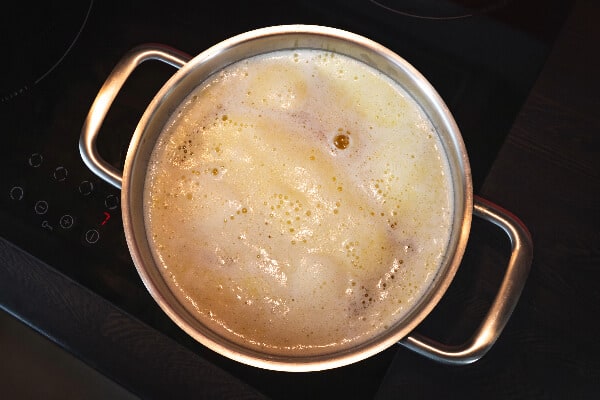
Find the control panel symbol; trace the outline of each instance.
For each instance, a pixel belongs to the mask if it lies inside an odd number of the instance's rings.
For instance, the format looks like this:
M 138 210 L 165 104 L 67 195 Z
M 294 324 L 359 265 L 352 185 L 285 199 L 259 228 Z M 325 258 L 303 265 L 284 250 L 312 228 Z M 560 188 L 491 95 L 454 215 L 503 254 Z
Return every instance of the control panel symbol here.
M 101 223 L 100 226 L 104 226 L 108 221 L 111 217 L 111 216 L 108 212 L 104 212 L 104 219 Z
M 36 202 L 34 206 L 34 211 L 39 215 L 43 215 L 47 213 L 49 208 L 49 206 L 47 202 L 43 200 L 40 200 Z
M 53 176 L 55 180 L 60 182 L 65 181 L 68 175 L 68 170 L 63 166 L 59 166 L 53 171 Z
M 74 224 L 74 220 L 73 216 L 69 215 L 70 214 L 66 214 L 62 216 L 59 221 L 60 226 L 64 229 L 70 229 Z
M 43 161 L 43 157 L 41 154 L 37 153 L 34 153 L 30 155 L 28 159 L 28 163 L 31 167 L 36 168 L 40 167 L 42 165 Z
M 95 229 L 89 229 L 89 230 L 85 232 L 84 237 L 85 241 L 89 244 L 95 244 L 100 238 L 100 233 Z
M 20 186 L 13 186 L 10 190 L 9 192 L 9 196 L 12 200 L 19 201 L 23 199 L 24 195 L 24 189 Z
M 43 220 L 41 224 L 42 228 L 48 229 L 49 231 L 53 231 L 53 227 L 51 226 L 47 220 Z
M 107 209 L 112 210 L 116 209 L 119 205 L 119 198 L 116 196 L 112 194 L 106 196 L 105 201 L 106 202 L 104 202 Z
M 92 182 L 85 180 L 79 184 L 78 190 L 83 196 L 87 196 L 91 194 L 94 190 L 94 186 Z

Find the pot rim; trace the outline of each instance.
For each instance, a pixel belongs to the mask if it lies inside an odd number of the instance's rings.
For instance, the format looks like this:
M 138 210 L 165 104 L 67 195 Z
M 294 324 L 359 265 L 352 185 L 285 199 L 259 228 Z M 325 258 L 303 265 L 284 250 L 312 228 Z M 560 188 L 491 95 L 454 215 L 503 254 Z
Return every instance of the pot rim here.
M 282 371 L 318 371 L 347 365 L 370 357 L 393 345 L 413 331 L 437 304 L 446 291 L 454 277 L 464 253 L 470 230 L 473 205 L 473 193 L 470 168 L 466 151 L 459 129 L 452 115 L 440 96 L 422 74 L 400 56 L 376 42 L 359 35 L 335 28 L 313 25 L 280 25 L 249 31 L 223 41 L 198 54 L 171 77 L 162 87 L 148 106 L 140 120 L 132 138 L 127 154 L 124 167 L 121 192 L 123 221 L 127 243 L 136 268 L 146 288 L 160 307 L 179 327 L 196 340 L 217 353 L 242 363 L 261 368 Z M 386 331 L 365 342 L 344 350 L 315 356 L 281 356 L 255 351 L 224 339 L 208 329 L 199 327 L 199 323 L 171 294 L 148 251 L 149 243 L 140 216 L 143 205 L 139 198 L 145 176 L 140 179 L 138 170 L 144 170 L 148 160 L 139 154 L 139 148 L 147 141 L 147 132 L 159 125 L 182 102 L 170 102 L 171 98 L 185 98 L 186 89 L 180 89 L 200 70 L 214 64 L 218 67 L 214 72 L 239 59 L 226 63 L 218 61 L 233 54 L 233 58 L 258 43 L 267 43 L 262 52 L 270 52 L 269 47 L 284 37 L 293 38 L 300 47 L 280 47 L 281 51 L 287 48 L 302 48 L 303 40 L 315 40 L 334 45 L 324 50 L 344 53 L 347 47 L 363 51 L 361 60 L 376 67 L 387 75 L 398 74 L 409 79 L 403 86 L 433 121 L 450 163 L 454 192 L 454 210 L 451 240 L 447 247 L 446 262 L 439 268 L 436 276 L 429 287 L 402 320 Z M 211 74 L 194 83 L 194 88 Z M 382 70 L 382 65 L 388 66 L 387 70 Z

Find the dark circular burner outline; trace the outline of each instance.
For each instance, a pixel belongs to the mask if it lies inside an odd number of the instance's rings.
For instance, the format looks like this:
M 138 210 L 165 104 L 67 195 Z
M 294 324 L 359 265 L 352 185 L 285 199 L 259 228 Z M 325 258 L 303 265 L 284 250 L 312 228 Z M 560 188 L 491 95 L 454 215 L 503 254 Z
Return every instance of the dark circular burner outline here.
M 428 20 L 438 20 L 442 21 L 447 20 L 455 20 L 468 18 L 493 12 L 504 7 L 514 0 L 499 0 L 486 5 L 485 6 L 473 8 L 465 7 L 466 11 L 465 13 L 458 14 L 436 15 L 429 14 L 429 15 L 406 11 L 401 10 L 392 6 L 386 5 L 383 1 L 371 0 L 367 0 L 371 3 L 383 9 L 396 14 L 412 18 Z
M 20 85 L 14 89 L 10 89 L 6 92 L 0 94 L 0 103 L 5 103 L 16 97 L 21 95 L 29 90 L 43 80 L 59 66 L 69 53 L 79 38 L 85 27 L 92 10 L 94 2 L 94 0 L 90 0 L 88 8 L 81 24 L 71 41 L 66 48 L 54 63 L 46 70 L 38 76 L 28 82 Z

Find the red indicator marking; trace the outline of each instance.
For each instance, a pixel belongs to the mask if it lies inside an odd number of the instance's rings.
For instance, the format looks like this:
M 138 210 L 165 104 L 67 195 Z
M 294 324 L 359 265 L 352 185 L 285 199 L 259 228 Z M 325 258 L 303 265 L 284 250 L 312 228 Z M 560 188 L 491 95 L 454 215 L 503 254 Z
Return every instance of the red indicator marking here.
M 110 215 L 108 212 L 104 212 L 105 218 L 101 224 L 101 226 L 103 226 L 107 223 L 111 216 Z

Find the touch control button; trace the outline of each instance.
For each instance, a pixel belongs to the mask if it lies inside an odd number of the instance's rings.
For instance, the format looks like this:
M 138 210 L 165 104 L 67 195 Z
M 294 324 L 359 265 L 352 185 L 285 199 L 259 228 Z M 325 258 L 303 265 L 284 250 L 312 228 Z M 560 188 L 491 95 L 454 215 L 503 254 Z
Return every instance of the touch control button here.
M 62 216 L 59 221 L 60 226 L 64 229 L 70 229 L 74 224 L 74 219 L 71 215 L 67 214 L 66 214 Z
M 119 199 L 117 196 L 110 194 L 112 195 L 108 195 L 105 199 L 105 205 L 109 210 L 113 210 L 117 208 L 119 204 Z
M 78 190 L 83 196 L 87 196 L 91 194 L 94 190 L 94 186 L 92 182 L 85 180 L 79 184 Z
M 85 231 L 84 237 L 85 241 L 89 244 L 95 244 L 100 238 L 100 233 L 95 229 L 89 229 L 86 233 Z
M 49 208 L 49 206 L 47 202 L 43 200 L 40 200 L 35 203 L 34 208 L 35 212 L 39 215 L 43 215 L 46 214 Z
M 36 168 L 40 167 L 42 165 L 43 161 L 43 157 L 41 154 L 37 153 L 34 153 L 30 155 L 28 159 L 28 163 L 31 167 Z
M 22 187 L 18 186 L 13 186 L 15 187 L 12 187 L 9 193 L 9 197 L 13 200 L 18 201 L 22 200 L 24 196 L 24 190 Z
M 61 166 L 58 167 L 54 169 L 53 175 L 54 179 L 60 182 L 65 181 L 68 175 L 68 171 L 65 167 Z

